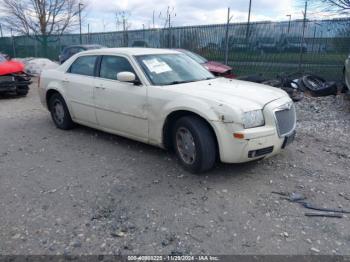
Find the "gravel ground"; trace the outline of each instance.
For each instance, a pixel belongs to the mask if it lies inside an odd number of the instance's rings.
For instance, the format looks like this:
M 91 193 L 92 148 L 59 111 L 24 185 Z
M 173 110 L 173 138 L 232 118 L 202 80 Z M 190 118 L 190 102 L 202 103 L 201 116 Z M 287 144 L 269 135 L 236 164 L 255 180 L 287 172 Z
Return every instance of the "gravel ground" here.
M 350 254 L 350 215 L 344 215 L 343 219 L 329 218 L 311 218 L 304 216 L 305 212 L 311 212 L 299 204 L 289 202 L 273 192 L 297 192 L 307 197 L 309 203 L 324 207 L 350 209 L 350 101 L 342 97 L 308 98 L 297 105 L 299 122 L 297 140 L 281 154 L 273 158 L 243 165 L 218 165 L 216 169 L 206 175 L 198 176 L 186 173 L 177 162 L 175 156 L 160 149 L 80 126 L 71 131 L 62 131 L 55 128 L 47 111 L 41 107 L 34 85 L 27 98 L 0 98 L 0 254 L 198 254 Z

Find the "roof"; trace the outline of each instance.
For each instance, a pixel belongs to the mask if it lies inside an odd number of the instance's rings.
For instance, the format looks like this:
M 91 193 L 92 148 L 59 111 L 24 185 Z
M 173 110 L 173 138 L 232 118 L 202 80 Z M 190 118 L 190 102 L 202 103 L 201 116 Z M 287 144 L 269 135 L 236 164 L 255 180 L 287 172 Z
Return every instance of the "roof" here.
M 132 56 L 133 55 L 141 55 L 162 54 L 179 54 L 179 52 L 174 50 L 169 49 L 147 48 L 102 48 L 104 49 L 100 49 L 85 51 L 79 54 L 124 54 Z

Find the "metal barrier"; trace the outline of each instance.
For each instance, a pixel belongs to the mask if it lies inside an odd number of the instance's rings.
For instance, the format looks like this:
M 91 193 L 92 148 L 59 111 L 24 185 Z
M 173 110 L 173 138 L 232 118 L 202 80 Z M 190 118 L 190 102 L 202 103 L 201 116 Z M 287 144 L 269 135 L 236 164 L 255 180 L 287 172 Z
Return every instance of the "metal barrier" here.
M 293 72 L 301 70 L 317 74 L 329 79 L 338 80 L 342 77 L 344 62 L 350 51 L 350 19 L 332 19 L 334 20 L 306 21 L 305 26 L 303 21 L 269 22 L 245 23 L 196 26 L 159 29 L 136 30 L 124 32 L 82 34 L 82 44 L 99 44 L 109 47 L 146 47 L 169 48 L 183 48 L 199 53 L 208 59 L 223 62 L 226 53 L 228 57 L 228 64 L 232 66 L 236 75 L 263 74 L 271 77 L 283 72 Z M 80 44 L 79 34 L 68 34 L 62 36 L 36 37 L 23 36 L 0 38 L 0 52 L 7 53 L 16 57 L 46 57 L 56 61 L 61 50 L 67 46 Z M 228 37 L 225 33 L 228 26 Z

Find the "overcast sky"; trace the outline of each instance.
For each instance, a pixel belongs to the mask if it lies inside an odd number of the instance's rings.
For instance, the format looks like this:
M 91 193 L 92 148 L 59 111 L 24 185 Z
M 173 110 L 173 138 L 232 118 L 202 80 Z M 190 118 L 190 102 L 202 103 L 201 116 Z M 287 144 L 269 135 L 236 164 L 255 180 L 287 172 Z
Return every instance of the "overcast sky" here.
M 232 22 L 246 22 L 248 13 L 249 0 L 204 0 L 200 1 L 186 0 L 85 0 L 89 7 L 85 10 L 84 32 L 87 31 L 87 24 L 89 24 L 92 32 L 111 31 L 115 31 L 117 27 L 115 16 L 115 12 L 125 10 L 129 12 L 128 19 L 132 29 L 142 29 L 143 25 L 147 28 L 152 25 L 153 10 L 155 13 L 155 21 L 156 27 L 163 27 L 165 22 L 165 14 L 168 6 L 175 10 L 172 12 L 177 16 L 172 18 L 172 25 L 176 26 L 197 25 L 219 23 L 225 23 L 227 16 L 227 7 L 231 7 L 233 18 Z M 286 14 L 292 14 L 294 19 L 302 18 L 302 5 L 298 4 L 300 0 L 252 0 L 252 21 L 270 20 L 274 21 L 279 20 L 287 20 Z M 119 30 L 123 27 L 120 23 Z M 162 13 L 161 17 L 158 15 Z
M 191 0 L 79 0 L 87 6 L 83 13 L 83 33 L 87 33 L 89 24 L 91 32 L 106 32 L 122 30 L 122 23 L 117 24 L 116 17 L 116 12 L 126 11 L 131 30 L 136 29 L 148 28 L 152 27 L 152 23 L 153 11 L 155 14 L 155 27 L 160 28 L 164 27 L 165 21 L 165 15 L 168 7 L 172 9 L 172 14 L 171 18 L 173 27 L 180 26 L 215 24 L 226 23 L 227 17 L 227 8 L 231 7 L 232 22 L 246 22 L 248 17 L 249 0 L 203 0 L 199 1 Z M 302 19 L 303 0 L 252 0 L 252 6 L 251 21 L 284 21 L 289 19 L 286 15 L 291 14 L 293 19 Z M 315 6 L 311 5 L 308 11 L 308 19 L 314 19 L 331 18 L 328 13 L 323 15 Z M 9 32 L 4 29 L 4 34 L 9 36 Z M 78 33 L 78 28 L 72 32 Z

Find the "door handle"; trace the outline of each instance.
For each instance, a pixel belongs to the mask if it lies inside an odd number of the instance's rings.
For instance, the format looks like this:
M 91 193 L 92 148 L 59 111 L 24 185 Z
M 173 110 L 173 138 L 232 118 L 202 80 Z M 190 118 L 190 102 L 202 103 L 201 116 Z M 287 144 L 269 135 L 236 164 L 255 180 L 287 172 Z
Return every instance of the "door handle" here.
M 106 88 L 102 86 L 95 86 L 96 89 L 100 89 L 105 90 Z
M 68 80 L 64 80 L 62 81 L 64 84 L 68 84 L 70 82 Z

